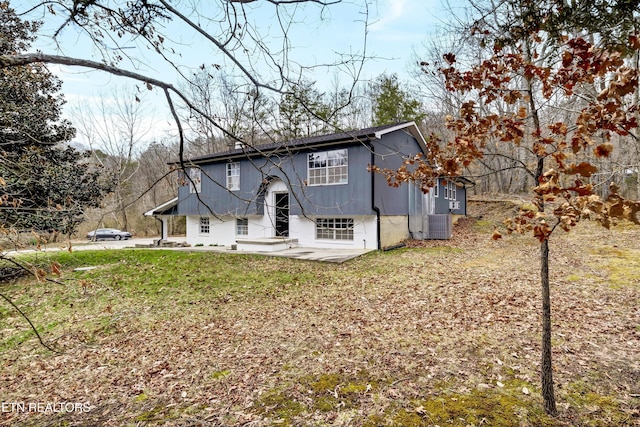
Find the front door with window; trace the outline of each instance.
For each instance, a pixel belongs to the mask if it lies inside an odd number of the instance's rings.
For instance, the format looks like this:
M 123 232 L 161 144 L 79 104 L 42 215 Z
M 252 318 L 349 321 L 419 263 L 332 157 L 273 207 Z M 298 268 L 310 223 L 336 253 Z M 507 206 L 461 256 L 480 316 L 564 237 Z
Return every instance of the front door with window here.
M 289 193 L 275 193 L 275 233 L 276 237 L 289 237 Z

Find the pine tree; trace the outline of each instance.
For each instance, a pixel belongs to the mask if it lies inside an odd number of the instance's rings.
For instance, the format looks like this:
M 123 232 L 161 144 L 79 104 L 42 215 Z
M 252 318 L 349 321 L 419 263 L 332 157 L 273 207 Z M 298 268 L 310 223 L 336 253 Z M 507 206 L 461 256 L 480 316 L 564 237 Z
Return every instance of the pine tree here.
M 372 86 L 373 110 L 373 126 L 384 125 L 406 121 L 413 121 L 418 122 L 426 116 L 421 110 L 421 106 L 419 101 L 411 96 L 408 92 L 402 88 L 398 80 L 398 76 L 394 74 L 390 75 L 382 74 Z

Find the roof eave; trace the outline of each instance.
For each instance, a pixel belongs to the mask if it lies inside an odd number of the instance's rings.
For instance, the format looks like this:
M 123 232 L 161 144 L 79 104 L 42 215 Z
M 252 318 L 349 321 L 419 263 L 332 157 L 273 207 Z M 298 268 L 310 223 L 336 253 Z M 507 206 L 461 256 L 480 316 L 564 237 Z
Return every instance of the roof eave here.
M 414 121 L 409 122 L 401 123 L 395 126 L 379 131 L 375 133 L 375 138 L 379 139 L 384 135 L 388 133 L 394 132 L 398 130 L 405 130 L 411 134 L 418 142 L 421 147 L 426 154 L 427 148 L 426 141 L 424 137 Z
M 378 138 L 377 134 L 372 134 L 353 137 L 347 137 L 328 141 L 297 145 L 290 145 L 283 144 L 282 146 L 269 149 L 261 150 L 259 145 L 254 149 L 238 149 L 231 151 L 219 153 L 215 155 L 211 155 L 184 160 L 184 164 L 193 165 L 204 164 L 228 161 L 238 159 L 245 159 L 249 157 L 266 157 L 276 154 L 280 154 L 286 151 L 296 152 L 304 150 L 313 149 L 321 147 L 327 147 L 357 142 L 366 142 L 373 138 Z M 180 165 L 179 161 L 168 162 L 169 165 Z
M 143 214 L 143 216 L 148 216 L 161 215 L 155 212 L 160 211 L 176 206 L 178 202 L 178 197 L 176 197 L 172 199 L 148 211 Z
M 379 130 L 369 129 L 360 130 L 360 131 L 338 133 L 334 139 L 328 140 L 303 142 L 305 141 L 295 140 L 278 144 L 269 144 L 262 146 L 235 149 L 210 155 L 201 156 L 184 160 L 185 164 L 193 165 L 222 162 L 250 157 L 262 157 L 287 151 L 297 152 L 298 151 L 358 142 L 363 143 L 370 141 L 372 139 L 381 139 L 383 135 L 400 130 L 404 130 L 413 136 L 418 142 L 422 150 L 426 153 L 427 151 L 426 141 L 414 121 L 412 121 L 389 126 Z M 178 161 L 168 162 L 169 165 L 178 165 L 183 162 Z

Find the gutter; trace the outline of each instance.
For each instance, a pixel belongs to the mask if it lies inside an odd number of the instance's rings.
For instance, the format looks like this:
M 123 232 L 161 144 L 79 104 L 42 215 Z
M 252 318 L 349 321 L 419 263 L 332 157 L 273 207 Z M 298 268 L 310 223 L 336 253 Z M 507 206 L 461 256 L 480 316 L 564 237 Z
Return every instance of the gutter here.
M 376 220 L 377 242 L 377 249 L 380 250 L 381 248 L 381 227 L 380 210 L 375 204 L 375 172 L 370 172 L 371 176 L 371 206 L 372 210 L 376 213 Z M 369 148 L 371 153 L 371 166 L 375 166 L 375 150 L 371 142 L 367 141 L 366 144 Z

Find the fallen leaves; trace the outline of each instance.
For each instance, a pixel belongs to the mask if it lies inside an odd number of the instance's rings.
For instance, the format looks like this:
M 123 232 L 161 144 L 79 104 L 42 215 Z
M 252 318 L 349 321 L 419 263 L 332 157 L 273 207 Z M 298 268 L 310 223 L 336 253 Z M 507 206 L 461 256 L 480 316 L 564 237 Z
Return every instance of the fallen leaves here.
M 287 260 L 264 260 L 264 281 L 281 271 L 305 273 L 314 271 L 313 281 L 265 289 L 211 297 L 204 286 L 197 305 L 177 299 L 178 290 L 162 292 L 152 304 L 143 290 L 131 296 L 95 282 L 71 312 L 73 317 L 54 333 L 67 353 L 58 357 L 42 353 L 34 341 L 1 353 L 0 387 L 9 401 L 78 399 L 91 402 L 92 410 L 82 418 L 85 424 L 104 425 L 135 424 L 148 417 L 157 422 L 178 422 L 188 416 L 192 424 L 233 425 L 266 425 L 285 418 L 264 419 L 273 412 L 258 412 L 259 402 L 269 402 L 264 396 L 283 396 L 282 407 L 302 408 L 297 419 L 301 425 L 335 424 L 342 419 L 355 424 L 399 406 L 427 420 L 428 406 L 417 402 L 447 391 L 465 393 L 480 389 L 496 392 L 512 390 L 523 399 L 538 399 L 539 339 L 538 246 L 527 236 L 505 236 L 498 242 L 491 241 L 491 228 L 484 233 L 474 232 L 472 220 L 457 225 L 453 241 L 411 242 L 412 249 L 372 254 L 338 266 Z M 640 374 L 636 356 L 640 351 L 639 287 L 621 279 L 606 267 L 621 258 L 633 268 L 632 259 L 622 257 L 628 250 L 640 251 L 640 232 L 634 228 L 610 231 L 587 224 L 553 240 L 552 293 L 556 373 L 560 402 L 567 386 L 577 381 L 586 381 L 591 389 L 624 400 L 637 393 Z M 332 383 L 330 392 L 309 393 L 307 377 L 321 378 L 328 374 L 344 380 Z M 37 414 L 28 416 L 9 415 L 0 425 L 39 424 Z M 337 406 L 321 410 L 313 407 L 332 395 L 356 408 Z M 83 317 L 94 319 L 95 330 L 78 329 Z M 98 296 L 110 295 L 101 310 L 92 311 Z M 593 242 L 607 242 L 607 251 Z M 343 397 L 350 389 L 350 401 Z
M 56 261 L 55 261 L 51 263 L 51 270 L 52 274 L 56 275 L 57 277 L 61 277 L 62 274 L 61 269 L 61 265 Z

